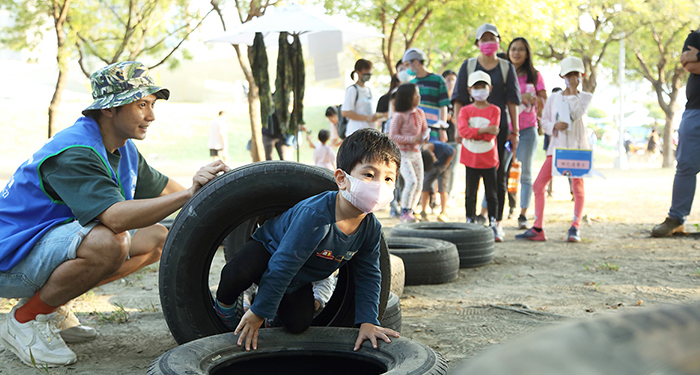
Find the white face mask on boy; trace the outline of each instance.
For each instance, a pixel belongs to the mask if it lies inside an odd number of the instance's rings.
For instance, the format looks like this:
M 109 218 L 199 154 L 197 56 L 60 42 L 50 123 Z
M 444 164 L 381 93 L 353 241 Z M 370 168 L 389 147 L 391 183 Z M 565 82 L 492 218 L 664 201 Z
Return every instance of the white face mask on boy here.
M 382 182 L 376 181 L 366 181 L 360 180 L 343 171 L 350 183 L 350 187 L 340 191 L 341 195 L 355 207 L 366 214 L 377 211 L 390 203 L 394 197 L 394 188 Z
M 472 98 L 476 101 L 485 101 L 489 96 L 489 90 L 488 88 L 485 88 L 481 89 L 473 89 L 471 90 L 471 94 Z

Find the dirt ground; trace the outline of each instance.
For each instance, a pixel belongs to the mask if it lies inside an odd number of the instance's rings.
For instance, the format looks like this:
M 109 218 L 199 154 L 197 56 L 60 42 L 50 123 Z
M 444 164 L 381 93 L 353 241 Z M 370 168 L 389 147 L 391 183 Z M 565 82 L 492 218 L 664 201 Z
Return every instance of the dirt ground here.
M 495 262 L 477 269 L 462 269 L 458 280 L 442 285 L 406 287 L 401 300 L 403 319 L 402 335 L 432 347 L 449 360 L 450 368 L 485 349 L 529 332 L 576 319 L 590 319 L 603 314 L 617 314 L 667 303 L 682 303 L 700 299 L 700 236 L 692 235 L 663 239 L 650 238 L 650 227 L 663 220 L 668 210 L 674 170 L 648 169 L 633 164 L 634 169 L 623 171 L 604 168 L 599 170 L 608 178 L 586 180 L 586 219 L 582 229 L 583 242 L 576 245 L 564 242 L 573 211 L 566 179 L 555 180 L 553 199 L 546 200 L 545 227 L 550 241 L 543 243 L 516 242 L 513 237 L 518 232 L 515 219 L 505 220 L 506 242 L 497 244 Z M 95 341 L 71 346 L 78 356 L 78 363 L 69 367 L 45 370 L 25 366 L 9 351 L 0 348 L 0 374 L 144 374 L 149 364 L 159 355 L 176 346 L 163 319 L 158 294 L 158 267 L 154 265 L 124 279 L 98 288 L 75 301 L 74 309 L 81 320 L 97 329 L 100 334 Z M 454 221 L 464 221 L 463 194 L 458 196 L 449 214 Z M 388 217 L 388 210 L 378 214 L 388 234 L 397 221 Z M 0 323 L 16 301 L 0 299 Z M 695 208 L 688 223 L 700 223 L 700 214 Z M 690 224 L 687 229 L 696 233 L 698 225 Z

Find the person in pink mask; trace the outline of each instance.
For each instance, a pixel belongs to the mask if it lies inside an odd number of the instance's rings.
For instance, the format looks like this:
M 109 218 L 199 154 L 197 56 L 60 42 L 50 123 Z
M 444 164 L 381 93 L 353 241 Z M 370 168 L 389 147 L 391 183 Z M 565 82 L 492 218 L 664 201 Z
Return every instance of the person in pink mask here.
M 360 328 L 354 349 L 358 350 L 364 340 L 370 340 L 376 349 L 378 339 L 391 342 L 390 337 L 400 337 L 397 332 L 380 326 L 378 319 L 381 276 L 379 265 L 380 245 L 382 231 L 381 224 L 373 213 L 389 204 L 393 197 L 394 186 L 401 159 L 399 148 L 387 135 L 373 129 L 363 128 L 354 132 L 343 141 L 337 155 L 335 178 L 339 191 L 328 191 L 303 200 L 279 216 L 268 220 L 255 231 L 248 242 L 233 256 L 223 268 L 214 306 L 217 315 L 225 326 L 238 336 L 238 345 L 242 346 L 245 340 L 245 350 L 257 349 L 259 328 L 264 324 L 268 326 L 281 326 L 291 333 L 301 333 L 311 325 L 316 308 L 312 283 L 326 278 L 347 262 L 354 264 L 356 303 L 355 322 Z M 254 283 L 258 285 L 257 297 L 241 318 L 243 299 L 240 295 Z
M 496 26 L 487 22 L 477 29 L 475 43 L 479 48 L 481 54 L 477 57 L 466 60 L 459 69 L 455 86 L 451 99 L 454 107 L 454 113 L 459 114 L 462 107 L 473 102 L 468 85 L 469 75 L 478 70 L 486 73 L 490 76 L 492 90 L 488 98 L 488 102 L 499 107 L 501 111 L 497 144 L 499 162 L 496 181 L 498 205 L 496 213 L 496 242 L 503 241 L 504 234 L 501 224 L 506 196 L 508 175 L 506 170 L 513 155 L 512 151 L 517 149 L 519 138 L 519 119 L 517 107 L 521 104 L 521 92 L 516 72 L 512 63 L 505 59 L 501 59 L 496 55 L 500 47 L 500 35 Z M 512 130 L 509 126 L 509 121 L 512 125 Z

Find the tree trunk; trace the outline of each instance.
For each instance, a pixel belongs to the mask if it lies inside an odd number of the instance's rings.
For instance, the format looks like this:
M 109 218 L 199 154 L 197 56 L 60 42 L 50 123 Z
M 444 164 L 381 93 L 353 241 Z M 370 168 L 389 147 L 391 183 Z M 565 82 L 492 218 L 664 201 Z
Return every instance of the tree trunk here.
M 251 155 L 253 162 L 256 162 L 264 160 L 264 149 L 262 139 L 262 126 L 260 110 L 259 93 L 259 89 L 255 83 L 254 78 L 248 64 L 241 54 L 240 49 L 238 45 L 233 45 L 237 55 L 239 63 L 249 85 L 248 96 L 248 101 L 251 131 Z
M 663 159 L 662 168 L 670 168 L 674 167 L 674 163 L 675 157 L 672 150 L 673 142 L 672 140 L 674 128 L 673 127 L 673 120 L 675 113 L 672 105 L 669 105 L 669 109 L 665 111 L 666 115 L 665 125 L 663 139 L 664 140 L 663 145 L 662 151 L 663 155 Z
M 64 30 L 64 24 L 66 20 L 68 11 L 70 4 L 70 0 L 66 0 L 62 5 L 57 1 L 53 1 L 53 15 L 56 35 L 57 37 L 57 61 L 59 74 L 57 80 L 54 93 L 52 97 L 48 111 L 48 138 L 50 138 L 56 133 L 55 126 L 57 116 L 62 97 L 62 92 L 66 85 L 68 68 L 69 52 L 66 44 L 67 42 L 66 34 Z
M 67 68 L 65 63 L 61 64 L 60 58 L 58 58 L 59 62 L 59 70 L 58 77 L 54 93 L 52 97 L 48 111 L 48 138 L 51 138 L 56 132 L 55 126 L 59 108 L 62 98 L 62 92 L 65 87 L 67 80 Z

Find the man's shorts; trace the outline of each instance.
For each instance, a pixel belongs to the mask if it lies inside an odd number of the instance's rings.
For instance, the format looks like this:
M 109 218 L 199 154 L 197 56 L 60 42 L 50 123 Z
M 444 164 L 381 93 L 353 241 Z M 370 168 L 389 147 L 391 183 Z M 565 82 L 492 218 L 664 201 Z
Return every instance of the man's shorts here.
M 451 174 L 451 170 L 448 165 L 438 165 L 433 168 L 429 171 L 425 173 L 422 192 L 436 193 L 435 192 L 433 187 L 436 179 L 438 182 L 438 192 L 447 192 Z
M 223 156 L 223 150 L 221 149 L 210 149 L 210 157 L 219 157 Z
M 77 220 L 66 224 L 58 225 L 45 234 L 34 246 L 24 259 L 10 270 L 0 273 L 0 297 L 7 298 L 14 298 L 31 297 L 42 287 L 56 268 L 61 264 L 77 257 L 76 252 L 82 241 L 97 223 L 93 221 L 82 227 Z

